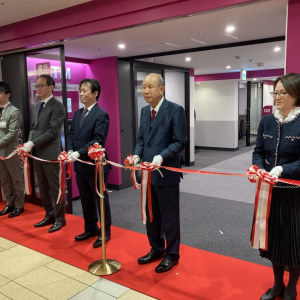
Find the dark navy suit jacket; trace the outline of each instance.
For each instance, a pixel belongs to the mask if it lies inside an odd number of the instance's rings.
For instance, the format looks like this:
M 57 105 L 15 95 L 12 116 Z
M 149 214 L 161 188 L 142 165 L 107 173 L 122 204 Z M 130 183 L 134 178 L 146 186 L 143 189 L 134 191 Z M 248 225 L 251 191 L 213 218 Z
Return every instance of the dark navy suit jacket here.
M 293 120 L 289 122 L 281 124 L 281 123 L 277 121 L 274 115 L 267 115 L 262 118 L 259 125 L 256 145 L 253 154 L 253 164 L 259 165 L 258 167 L 267 171 L 271 171 L 275 166 L 275 160 L 277 156 L 277 166 L 283 166 L 283 171 L 281 175 L 282 178 L 300 180 L 300 114 Z M 276 185 L 285 185 L 279 183 Z
M 150 105 L 142 108 L 141 112 L 139 133 L 138 135 L 137 144 L 134 151 L 134 154 L 139 156 L 143 162 L 152 162 L 154 156 L 161 155 L 163 159 L 162 166 L 167 166 L 179 168 L 181 159 L 180 154 L 183 149 L 184 149 L 186 136 L 186 122 L 184 109 L 179 105 L 164 99 L 152 125 L 152 129 L 150 131 L 151 123 L 151 112 Z M 166 170 L 162 168 L 160 169 L 164 176 L 163 178 L 157 171 L 152 172 L 151 177 L 151 181 L 153 185 L 162 186 L 174 185 L 179 183 L 181 173 Z
M 73 118 L 69 132 L 67 140 L 68 150 L 78 151 L 80 155 L 79 159 L 86 161 L 94 162 L 88 155 L 88 148 L 95 143 L 97 143 L 105 149 L 105 143 L 107 136 L 109 128 L 109 117 L 108 113 L 98 106 L 98 104 L 96 103 L 86 117 L 83 122 L 80 128 L 79 127 L 81 116 L 83 112 L 83 108 L 76 111 Z M 81 163 L 76 161 L 75 164 L 75 168 L 76 172 L 79 172 L 84 175 L 91 175 L 95 174 L 95 167 L 90 165 Z M 107 172 L 108 165 L 104 165 L 104 172 Z

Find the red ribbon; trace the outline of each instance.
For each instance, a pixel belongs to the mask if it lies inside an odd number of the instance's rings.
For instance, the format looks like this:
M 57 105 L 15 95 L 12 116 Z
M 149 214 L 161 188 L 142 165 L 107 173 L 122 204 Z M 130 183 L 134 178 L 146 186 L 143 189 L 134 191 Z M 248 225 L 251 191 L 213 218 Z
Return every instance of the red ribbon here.
M 251 244 L 253 248 L 257 249 L 268 250 L 268 222 L 270 210 L 272 194 L 272 189 L 274 184 L 266 182 L 259 178 L 257 185 L 256 193 L 255 197 L 254 220 L 251 237 Z
M 59 177 L 59 182 L 60 184 L 58 197 L 57 202 L 57 204 L 62 202 L 64 194 L 65 183 L 64 182 L 63 166 L 66 162 L 67 164 L 67 179 L 70 179 L 72 176 L 71 163 L 66 161 L 70 160 L 66 151 L 64 151 L 59 155 L 58 160 L 60 164 Z
M 98 189 L 97 178 L 100 164 L 103 164 L 103 160 L 105 159 L 105 149 L 101 147 L 98 143 L 96 143 L 94 144 L 88 148 L 88 154 L 91 159 L 95 160 L 95 189 L 97 194 L 101 197 L 103 197 L 100 193 Z M 102 176 L 102 180 L 103 192 L 107 191 L 106 190 L 104 182 L 104 176 Z
M 24 186 L 25 190 L 25 194 L 30 195 L 32 194 L 31 182 L 30 175 L 30 165 L 28 157 L 29 156 L 27 152 L 26 151 L 22 149 L 24 145 L 22 144 L 17 147 L 18 151 L 18 154 L 20 158 L 22 163 L 23 173 Z

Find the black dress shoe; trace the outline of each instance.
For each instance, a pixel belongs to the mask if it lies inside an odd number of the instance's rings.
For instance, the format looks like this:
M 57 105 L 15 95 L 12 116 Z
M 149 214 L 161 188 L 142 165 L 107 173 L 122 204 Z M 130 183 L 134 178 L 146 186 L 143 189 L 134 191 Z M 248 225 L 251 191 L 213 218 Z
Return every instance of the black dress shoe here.
M 284 294 L 282 300 L 295 300 L 297 295 L 297 293 L 295 297 L 290 296 L 285 293 Z
M 7 206 L 0 212 L 0 216 L 7 214 L 14 211 L 14 209 L 16 208 Z
M 160 259 L 164 257 L 164 253 L 155 253 L 149 252 L 149 253 L 144 256 L 143 256 L 139 258 L 138 259 L 138 263 L 141 264 L 146 264 L 158 259 Z
M 172 267 L 178 263 L 178 258 L 177 260 L 173 260 L 168 258 L 164 258 L 160 263 L 155 269 L 156 274 L 157 273 L 161 273 L 166 272 L 172 269 Z
M 46 226 L 52 224 L 56 223 L 55 222 L 55 219 L 47 218 L 43 219 L 42 221 L 35 224 L 34 223 L 34 227 L 41 227 Z
M 83 241 L 95 236 L 98 236 L 99 235 L 99 231 L 95 231 L 93 232 L 85 232 L 77 236 L 75 236 L 75 240 L 78 241 Z
M 66 220 L 65 220 L 61 222 L 59 221 L 57 221 L 50 227 L 49 232 L 50 233 L 60 230 L 62 227 L 66 226 Z
M 260 300 L 270 300 L 274 299 L 278 296 L 282 297 L 284 295 L 285 287 L 285 285 L 279 293 L 276 293 L 274 289 L 273 288 L 269 288 L 261 297 Z
M 94 243 L 93 242 L 93 247 L 96 248 L 98 248 L 102 246 L 102 236 L 98 236 L 98 237 Z M 106 236 L 106 244 L 110 239 L 111 241 L 111 235 L 107 235 L 109 236 Z
M 19 216 L 23 211 L 24 213 L 24 208 L 15 208 L 12 213 L 9 214 L 8 217 L 11 218 Z

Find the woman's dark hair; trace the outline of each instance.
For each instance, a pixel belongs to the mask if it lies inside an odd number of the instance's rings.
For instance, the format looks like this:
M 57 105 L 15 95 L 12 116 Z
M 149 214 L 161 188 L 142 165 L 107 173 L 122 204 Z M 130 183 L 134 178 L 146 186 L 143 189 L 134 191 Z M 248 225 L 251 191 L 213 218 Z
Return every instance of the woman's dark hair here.
M 274 82 L 274 91 L 279 80 L 283 85 L 285 89 L 288 94 L 296 99 L 296 103 L 295 104 L 296 106 L 300 106 L 300 74 L 296 73 L 290 73 L 283 76 L 278 77 Z

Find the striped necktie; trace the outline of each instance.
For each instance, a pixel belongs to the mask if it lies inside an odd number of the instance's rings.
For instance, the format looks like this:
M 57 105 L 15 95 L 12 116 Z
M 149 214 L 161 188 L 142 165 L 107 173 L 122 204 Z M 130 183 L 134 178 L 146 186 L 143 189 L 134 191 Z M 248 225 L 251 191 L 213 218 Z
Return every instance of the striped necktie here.
M 0 107 L 0 119 L 2 117 L 2 113 L 4 109 L 4 107 Z
M 83 122 L 87 115 L 88 109 L 84 109 L 81 117 L 80 122 L 79 129 L 81 127 Z

